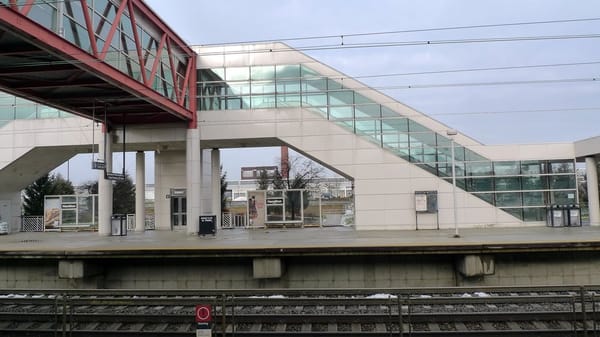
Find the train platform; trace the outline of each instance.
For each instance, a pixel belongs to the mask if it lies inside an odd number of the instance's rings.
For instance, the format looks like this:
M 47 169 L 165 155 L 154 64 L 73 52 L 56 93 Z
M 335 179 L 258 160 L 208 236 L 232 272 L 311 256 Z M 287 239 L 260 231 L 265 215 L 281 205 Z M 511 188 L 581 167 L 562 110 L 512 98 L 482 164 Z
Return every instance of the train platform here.
M 99 236 L 97 232 L 22 232 L 0 236 L 0 257 L 24 258 L 79 256 L 83 257 L 134 256 L 218 256 L 307 255 L 410 254 L 466 254 L 531 252 L 568 251 L 600 251 L 600 227 L 592 226 L 578 227 L 536 227 L 459 229 L 460 237 L 454 237 L 454 230 L 389 231 L 385 230 L 358 231 L 351 227 L 256 229 L 220 229 L 216 235 L 199 236 L 180 231 L 160 231 L 130 232 L 125 236 Z

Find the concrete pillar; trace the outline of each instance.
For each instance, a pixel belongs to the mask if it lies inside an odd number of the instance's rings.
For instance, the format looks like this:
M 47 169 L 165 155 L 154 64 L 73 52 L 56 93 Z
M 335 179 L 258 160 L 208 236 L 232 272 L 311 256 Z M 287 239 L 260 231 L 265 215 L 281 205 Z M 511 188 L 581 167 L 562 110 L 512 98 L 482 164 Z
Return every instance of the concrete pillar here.
M 200 136 L 200 132 L 198 128 L 188 128 L 186 136 L 186 179 L 187 183 L 186 187 L 187 207 L 187 233 L 191 235 L 197 235 L 199 228 L 199 217 L 201 213 L 201 159 Z
M 105 171 L 100 170 L 98 180 L 98 232 L 100 236 L 107 236 L 111 235 L 111 218 L 113 206 L 113 185 L 111 180 L 105 179 Z M 105 163 L 105 168 L 106 172 L 112 172 L 112 134 L 107 131 L 104 134 L 104 139 L 99 142 L 99 151 L 98 158 L 103 158 Z
M 587 188 L 588 196 L 589 218 L 591 226 L 596 226 L 600 225 L 600 202 L 598 184 L 597 161 L 594 157 L 586 157 L 585 161 L 586 165 L 586 172 Z
M 145 232 L 145 155 L 143 151 L 137 151 L 136 156 L 136 182 L 135 209 L 135 232 Z
M 212 195 L 212 204 L 213 212 L 216 216 L 216 229 L 218 230 L 221 225 L 222 210 L 221 209 L 221 185 L 220 154 L 220 149 L 212 149 L 211 154 L 211 163 Z

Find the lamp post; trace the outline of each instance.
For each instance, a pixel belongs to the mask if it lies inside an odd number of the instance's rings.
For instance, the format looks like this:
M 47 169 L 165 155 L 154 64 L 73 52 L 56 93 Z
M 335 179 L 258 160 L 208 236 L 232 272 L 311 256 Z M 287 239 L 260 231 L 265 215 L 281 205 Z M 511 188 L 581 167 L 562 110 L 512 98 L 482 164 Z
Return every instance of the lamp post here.
M 458 238 L 460 237 L 458 229 L 457 212 L 456 183 L 455 160 L 455 142 L 453 137 L 457 135 L 457 131 L 453 129 L 449 129 L 446 133 L 451 139 L 451 166 L 452 178 L 453 210 L 453 219 L 455 232 L 453 237 Z

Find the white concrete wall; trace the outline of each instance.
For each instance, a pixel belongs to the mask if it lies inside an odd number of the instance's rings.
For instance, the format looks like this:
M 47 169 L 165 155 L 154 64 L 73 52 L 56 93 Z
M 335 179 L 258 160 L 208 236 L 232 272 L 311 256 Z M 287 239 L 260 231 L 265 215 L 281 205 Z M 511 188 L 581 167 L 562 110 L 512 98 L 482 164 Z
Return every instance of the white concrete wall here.
M 222 111 L 205 111 L 200 113 L 199 124 L 202 140 L 211 142 L 222 139 L 278 138 L 289 146 L 326 165 L 334 168 L 345 176 L 354 178 L 355 190 L 355 217 L 356 228 L 361 230 L 384 229 L 415 229 L 414 192 L 424 190 L 438 190 L 440 228 L 453 228 L 453 218 L 452 185 L 371 142 L 333 123 L 306 109 L 285 109 Z M 522 221 L 506 213 L 463 190 L 457 189 L 458 222 L 461 227 L 510 226 L 522 225 Z M 431 215 L 419 215 L 419 223 L 430 228 L 436 221 Z M 246 123 L 236 123 L 240 120 L 249 121 Z M 223 128 L 223 123 L 229 127 Z
M 170 207 L 170 200 L 165 196 L 170 194 L 170 188 L 186 188 L 186 160 L 185 151 L 177 150 L 173 151 L 163 151 L 155 153 L 155 222 L 157 230 L 171 230 Z

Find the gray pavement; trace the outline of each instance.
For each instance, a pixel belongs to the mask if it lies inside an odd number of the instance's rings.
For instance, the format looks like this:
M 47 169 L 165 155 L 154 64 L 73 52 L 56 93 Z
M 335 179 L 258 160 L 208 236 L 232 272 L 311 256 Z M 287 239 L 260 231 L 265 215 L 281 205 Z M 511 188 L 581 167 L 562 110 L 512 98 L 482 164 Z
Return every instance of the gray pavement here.
M 308 249 L 312 250 L 344 248 L 355 249 L 375 248 L 382 247 L 403 249 L 425 247 L 438 247 L 441 251 L 445 247 L 458 247 L 471 248 L 484 245 L 488 247 L 507 245 L 533 245 L 562 246 L 566 244 L 573 246 L 589 245 L 600 246 L 600 227 L 576 227 L 553 228 L 545 227 L 461 229 L 459 238 L 453 238 L 454 230 L 384 231 L 357 231 L 352 228 L 342 227 L 291 229 L 221 229 L 216 236 L 198 236 L 176 231 L 148 231 L 141 233 L 129 232 L 127 236 L 117 236 L 103 237 L 94 232 L 66 232 L 16 233 L 0 236 L 0 253 L 16 252 L 92 252 L 115 251 L 208 250 L 215 251 L 275 249 Z

